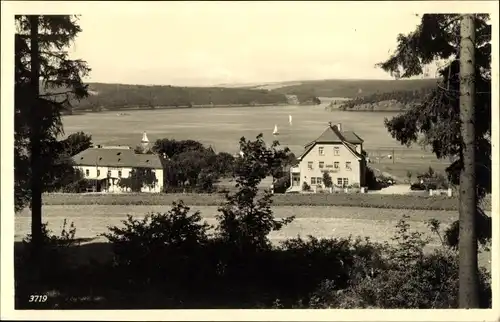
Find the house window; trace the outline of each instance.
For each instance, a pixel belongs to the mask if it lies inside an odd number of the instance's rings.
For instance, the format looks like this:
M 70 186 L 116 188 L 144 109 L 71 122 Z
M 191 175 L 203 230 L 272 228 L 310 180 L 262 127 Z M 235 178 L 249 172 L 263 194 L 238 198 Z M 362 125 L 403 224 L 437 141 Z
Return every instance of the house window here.
M 343 178 L 343 185 L 344 187 L 348 186 L 349 183 L 348 178 Z
M 107 176 L 110 177 L 111 177 L 112 173 L 111 170 L 108 170 L 107 172 Z
M 324 168 L 324 164 L 325 165 L 323 161 L 320 161 L 319 164 L 319 168 Z
M 335 169 L 339 169 L 339 162 L 334 162 L 334 167 Z
M 346 163 L 346 169 L 348 170 L 352 170 L 351 166 L 351 162 L 349 161 L 347 162 Z
M 322 179 L 323 178 L 319 177 L 317 179 L 317 184 L 320 185 L 322 184 Z
M 323 147 L 319 147 L 318 150 L 320 156 L 323 156 L 324 154 L 324 148 Z
M 308 163 L 308 169 L 313 169 L 313 163 L 314 162 L 310 161 Z
M 316 178 L 315 177 L 311 177 L 311 184 L 314 185 L 316 184 Z
M 342 186 L 342 181 L 343 183 L 342 178 L 337 178 L 337 184 L 338 186 Z
M 334 156 L 339 156 L 340 155 L 340 151 L 339 147 L 334 147 Z
M 118 172 L 118 177 L 121 178 L 122 176 L 122 172 L 120 169 Z
M 89 176 L 89 171 L 87 168 L 85 171 L 85 175 L 88 176 Z
M 97 177 L 101 176 L 100 175 L 100 171 L 101 170 L 97 169 Z

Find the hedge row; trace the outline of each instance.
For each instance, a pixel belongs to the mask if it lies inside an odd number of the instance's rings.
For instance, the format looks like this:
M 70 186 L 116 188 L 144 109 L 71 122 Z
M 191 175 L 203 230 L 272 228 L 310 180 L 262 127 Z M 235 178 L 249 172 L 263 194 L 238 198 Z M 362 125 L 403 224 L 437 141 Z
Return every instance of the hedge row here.
M 340 193 L 338 194 L 276 194 L 273 198 L 273 205 L 278 206 L 342 206 L 396 209 L 435 210 L 458 210 L 458 201 L 457 197 L 437 196 L 395 195 L 367 194 L 350 194 Z M 182 199 L 185 204 L 193 206 L 214 206 L 221 205 L 224 201 L 224 194 L 208 194 L 180 193 L 162 194 L 140 193 L 114 194 L 64 194 L 46 194 L 43 199 L 44 205 L 169 205 L 174 201 Z M 483 208 L 487 211 L 491 210 L 491 199 L 487 198 L 484 202 Z

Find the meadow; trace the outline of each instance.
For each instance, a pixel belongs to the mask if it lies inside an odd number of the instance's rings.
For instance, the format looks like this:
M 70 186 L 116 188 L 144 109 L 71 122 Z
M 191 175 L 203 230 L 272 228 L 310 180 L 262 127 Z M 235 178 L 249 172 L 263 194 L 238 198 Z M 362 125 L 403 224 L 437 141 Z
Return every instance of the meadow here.
M 386 194 L 370 193 L 366 194 L 354 193 L 290 194 L 275 194 L 272 199 L 274 206 L 309 206 L 313 207 L 330 206 L 373 208 L 421 210 L 439 210 L 458 211 L 458 198 L 454 197 L 423 195 L 417 191 L 415 194 Z M 45 206 L 59 205 L 64 206 L 110 205 L 133 206 L 150 206 L 171 205 L 173 201 L 183 200 L 187 205 L 198 206 L 220 206 L 225 200 L 223 194 L 217 193 L 212 194 L 204 193 L 161 193 L 157 194 L 145 193 L 103 194 L 87 193 L 83 194 L 59 193 L 45 194 L 42 201 Z M 491 211 L 491 197 L 487 196 L 482 202 L 483 209 Z
M 318 238 L 325 237 L 346 237 L 350 235 L 368 237 L 378 241 L 388 241 L 393 234 L 395 223 L 405 215 L 409 215 L 413 229 L 420 231 L 428 231 L 425 222 L 433 218 L 439 219 L 445 226 L 457 219 L 457 211 L 442 211 L 383 209 L 357 207 L 321 206 L 274 206 L 273 210 L 276 217 L 281 218 L 292 216 L 296 216 L 295 220 L 281 231 L 272 234 L 271 239 L 278 241 L 290 237 L 313 235 Z M 55 233 L 60 232 L 64 219 L 67 219 L 68 223 L 74 222 L 77 229 L 77 238 L 96 238 L 100 234 L 106 232 L 109 225 L 118 225 L 129 215 L 139 218 L 150 212 L 165 212 L 172 208 L 168 205 L 140 206 L 106 205 L 46 205 L 44 209 L 44 220 L 48 221 L 48 228 Z M 23 237 L 30 230 L 30 213 L 27 209 L 16 215 L 15 223 L 16 241 Z M 200 211 L 204 219 L 210 224 L 214 224 L 218 206 L 190 206 L 192 211 Z
M 359 207 L 319 206 L 274 206 L 273 210 L 276 217 L 281 218 L 292 216 L 296 216 L 295 220 L 280 231 L 270 233 L 271 242 L 278 243 L 286 239 L 299 236 L 304 237 L 311 235 L 318 238 L 336 238 L 362 236 L 378 242 L 390 242 L 396 230 L 395 226 L 403 215 L 408 215 L 411 229 L 422 233 L 431 239 L 428 250 L 440 247 L 441 243 L 438 237 L 430 231 L 426 223 L 429 219 L 438 219 L 441 223 L 442 231 L 458 217 L 458 211 L 383 209 Z M 107 226 L 121 226 L 121 221 L 125 219 L 128 214 L 138 218 L 142 218 L 149 212 L 167 212 L 171 206 L 164 205 L 134 206 L 112 205 L 45 205 L 44 210 L 44 221 L 48 222 L 48 227 L 54 234 L 59 235 L 65 219 L 68 225 L 73 222 L 76 228 L 76 238 L 94 242 L 103 242 L 107 240 L 99 235 L 108 231 Z M 15 241 L 21 241 L 30 231 L 30 212 L 26 209 L 15 216 Z M 217 206 L 191 206 L 191 212 L 200 211 L 204 220 L 211 225 L 216 225 Z M 481 266 L 489 267 L 490 252 L 481 252 L 479 261 Z M 85 261 L 93 259 L 102 260 L 106 258 L 107 254 L 89 254 L 79 260 Z
M 391 137 L 384 126 L 384 118 L 397 115 L 393 112 L 379 112 L 375 113 L 338 111 L 332 112 L 325 110 L 326 104 L 315 106 L 273 106 L 217 108 L 171 109 L 143 111 L 129 111 L 127 115 L 119 115 L 115 112 L 106 112 L 64 116 L 63 121 L 66 134 L 83 131 L 92 135 L 94 144 L 121 145 L 135 146 L 139 142 L 145 130 L 151 142 L 163 138 L 196 140 L 211 146 L 218 152 L 236 153 L 239 149 L 238 141 L 242 137 L 252 139 L 260 133 L 264 133 L 264 139 L 269 142 L 277 138 L 282 146 L 287 146 L 297 155 L 302 153 L 304 145 L 320 136 L 330 121 L 334 123 L 342 123 L 343 129 L 354 131 L 364 140 L 364 149 L 372 156 L 379 156 L 371 166 L 376 167 L 378 162 L 386 172 L 387 167 L 397 168 L 396 164 L 405 171 L 411 169 L 414 173 L 426 171 L 430 165 L 434 168 L 443 169 L 447 163 L 436 159 L 431 152 L 422 150 L 420 146 L 405 147 Z M 272 133 L 275 123 L 280 131 L 280 136 L 273 137 Z M 394 175 L 404 177 L 403 171 L 398 169 Z M 293 119 L 293 124 L 289 126 L 288 119 L 289 114 Z M 388 154 L 394 154 L 394 161 L 387 158 Z

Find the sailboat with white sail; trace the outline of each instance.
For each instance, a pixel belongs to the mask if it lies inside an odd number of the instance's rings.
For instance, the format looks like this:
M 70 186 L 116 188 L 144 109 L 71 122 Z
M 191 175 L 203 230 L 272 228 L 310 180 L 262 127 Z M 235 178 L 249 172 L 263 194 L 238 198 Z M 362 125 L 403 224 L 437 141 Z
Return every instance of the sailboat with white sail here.
M 289 125 L 292 125 L 292 115 L 289 115 Z
M 277 125 L 275 124 L 273 132 L 273 135 L 279 135 L 279 133 Z

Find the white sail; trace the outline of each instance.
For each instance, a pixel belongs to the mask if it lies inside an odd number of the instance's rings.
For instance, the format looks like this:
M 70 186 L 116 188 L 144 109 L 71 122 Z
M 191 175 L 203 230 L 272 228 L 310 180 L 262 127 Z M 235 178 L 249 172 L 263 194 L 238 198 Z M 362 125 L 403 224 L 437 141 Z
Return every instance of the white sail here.
M 274 130 L 273 131 L 273 135 L 278 135 L 279 133 L 277 125 L 275 124 Z
M 289 124 L 292 125 L 292 117 L 293 116 L 289 115 Z

